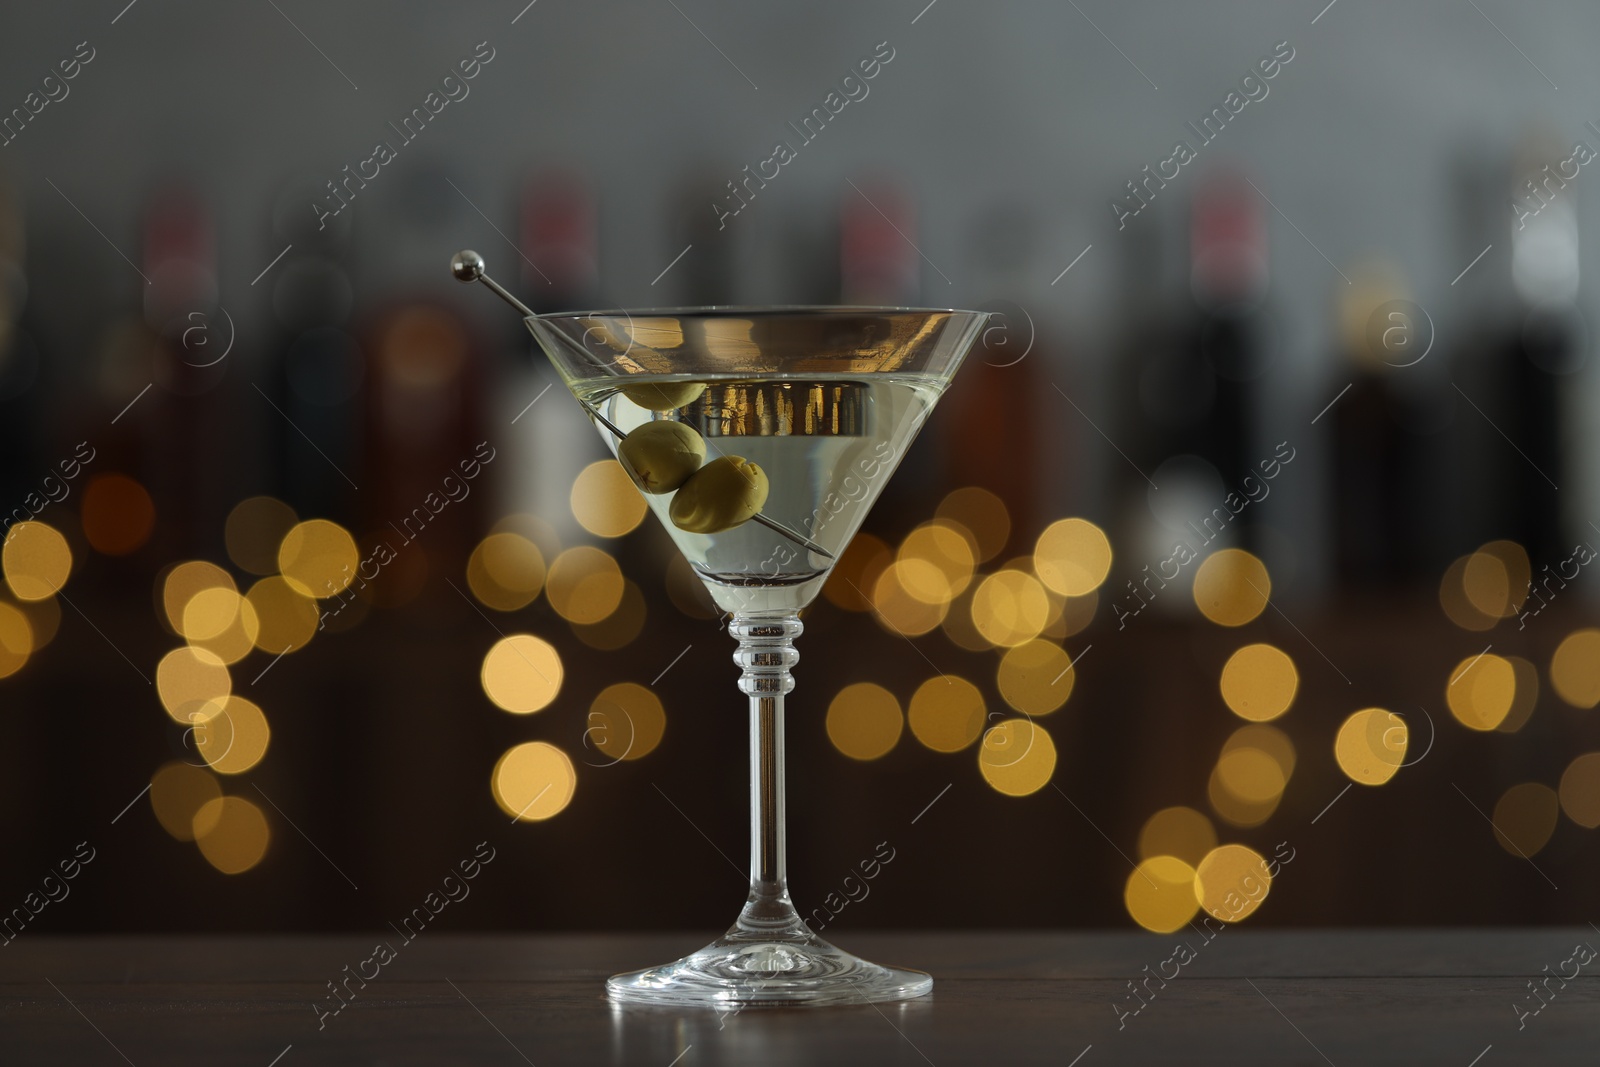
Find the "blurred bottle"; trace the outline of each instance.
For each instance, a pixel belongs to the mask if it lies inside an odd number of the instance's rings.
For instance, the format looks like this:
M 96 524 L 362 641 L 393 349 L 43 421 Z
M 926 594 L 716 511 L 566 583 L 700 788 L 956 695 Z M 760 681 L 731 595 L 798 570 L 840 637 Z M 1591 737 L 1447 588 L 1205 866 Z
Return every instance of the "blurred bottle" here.
M 589 183 L 572 171 L 553 169 L 535 176 L 526 184 L 521 197 L 520 243 L 522 255 L 523 290 L 529 294 L 528 305 L 538 313 L 579 310 L 591 306 L 599 287 L 596 196 Z
M 1068 394 L 1079 396 L 1074 374 L 1040 332 L 1038 308 L 1024 305 L 1031 280 L 1038 271 L 1034 245 L 1040 222 L 1033 210 L 1012 202 L 977 216 L 972 242 L 972 289 L 987 296 L 977 307 L 992 314 L 977 344 L 967 357 L 956 382 L 941 401 L 934 416 L 944 469 L 940 492 L 976 485 L 998 494 L 1010 514 L 1014 545 L 1026 546 L 1045 520 L 1043 498 L 1068 488 L 1079 467 L 1075 463 L 1051 464 L 1023 461 L 1018 457 L 1073 454 L 1068 436 L 1059 429 L 1072 426 L 1075 417 L 1050 382 L 1053 374 Z M 1057 429 L 1054 433 L 1041 426 L 1041 410 L 1055 415 L 1044 423 Z
M 1512 287 L 1517 299 L 1516 320 L 1503 345 L 1497 376 L 1506 433 L 1522 454 L 1502 449 L 1495 479 L 1510 536 L 1524 546 L 1534 561 L 1558 561 L 1569 556 L 1577 530 L 1567 530 L 1558 486 L 1566 485 L 1571 468 L 1565 454 L 1577 399 L 1573 378 L 1584 362 L 1588 328 L 1577 303 L 1579 288 L 1579 225 L 1576 193 L 1560 175 L 1577 169 L 1553 140 L 1532 139 L 1514 164 L 1510 242 Z
M 1253 548 L 1261 512 L 1257 505 L 1271 490 L 1263 485 L 1256 463 L 1273 457 L 1260 440 L 1258 382 L 1267 370 L 1270 352 L 1264 342 L 1264 304 L 1269 282 L 1264 207 L 1242 176 L 1224 171 L 1207 177 L 1196 189 L 1190 205 L 1185 250 L 1169 257 L 1182 264 L 1182 276 L 1133 303 L 1138 320 L 1131 359 L 1140 372 L 1135 391 L 1142 435 L 1130 435 L 1132 450 L 1150 481 L 1138 486 L 1153 520 L 1139 538 L 1153 560 L 1167 559 L 1180 541 L 1201 556 L 1225 545 Z M 1156 278 L 1165 277 L 1158 263 L 1148 268 Z M 1169 605 L 1184 598 L 1168 596 Z M 1162 255 L 1150 248 L 1146 257 Z
M 913 193 L 903 182 L 888 176 L 856 181 L 857 188 L 842 194 L 839 229 L 841 299 L 844 303 L 872 306 L 909 306 L 916 303 L 921 291 L 921 261 L 915 247 L 917 218 Z
M 1335 389 L 1342 378 L 1350 385 L 1327 412 L 1334 453 L 1331 494 L 1335 568 L 1341 583 L 1361 587 L 1386 586 L 1411 580 L 1431 581 L 1437 578 L 1440 512 L 1437 506 L 1438 472 L 1449 456 L 1439 431 L 1444 424 L 1441 383 L 1424 376 L 1419 364 L 1426 352 L 1426 322 L 1397 269 L 1385 264 L 1371 264 L 1353 271 L 1351 284 L 1337 286 L 1340 349 L 1334 362 L 1341 368 L 1329 386 Z
M 151 353 L 152 390 L 135 406 L 143 433 L 137 468 L 119 470 L 146 484 L 160 515 L 151 541 L 158 555 L 169 558 L 211 553 L 231 501 L 223 499 L 222 486 L 228 479 L 229 414 L 212 392 L 226 375 L 237 326 L 218 302 L 217 242 L 209 204 L 186 182 L 178 178 L 158 184 L 149 198 L 142 222 L 141 269 L 151 282 L 144 289 L 144 324 L 154 337 Z M 95 474 L 120 468 L 97 464 Z
M 499 380 L 492 419 L 504 446 L 496 479 L 495 518 L 511 514 L 532 514 L 550 524 L 562 544 L 585 536 L 572 515 L 569 491 L 584 466 L 604 455 L 594 431 L 520 321 L 500 308 L 505 325 L 506 351 L 516 356 L 498 361 L 493 371 Z M 524 300 L 536 312 L 572 311 L 595 307 L 599 288 L 596 194 L 588 182 L 573 172 L 550 169 L 529 178 L 521 194 L 518 250 Z
M 58 472 L 45 469 L 39 453 L 39 422 L 47 407 L 40 402 L 40 359 L 36 343 L 22 321 L 27 303 L 24 214 L 18 192 L 9 181 L 0 181 L 0 508 L 0 522 L 5 528 L 30 516 L 45 490 L 35 483 L 47 473 L 58 476 Z M 28 502 L 29 493 L 35 494 L 32 507 Z
M 707 208 L 705 189 L 716 185 L 715 171 L 707 167 L 689 178 L 673 206 L 674 225 L 667 227 L 672 236 L 663 252 L 665 268 L 651 283 L 647 306 L 706 306 L 738 303 L 739 277 L 736 261 L 739 235 L 748 229 L 747 221 L 734 216 L 722 217 Z M 732 191 L 733 183 L 728 180 L 729 191 L 721 200 L 729 206 L 754 199 L 753 187 L 744 189 L 743 197 Z M 677 293 L 673 299 L 665 299 L 656 293 Z
M 1227 490 L 1250 502 L 1229 522 L 1237 545 L 1254 550 L 1261 512 L 1254 504 L 1261 478 L 1257 463 L 1271 457 L 1259 434 L 1260 408 L 1259 383 L 1269 367 L 1271 354 L 1265 343 L 1264 304 L 1270 282 L 1265 204 L 1241 175 L 1221 172 L 1197 187 L 1190 220 L 1190 290 L 1195 309 L 1193 374 L 1198 378 L 1210 377 L 1214 398 L 1209 414 L 1192 428 L 1190 452 L 1213 465 Z
M 321 227 L 307 206 L 318 194 L 309 184 L 290 184 L 279 198 L 274 213 L 274 236 L 288 249 L 266 275 L 276 327 L 270 349 L 268 373 L 244 391 L 242 402 L 260 411 L 268 437 L 274 444 L 272 470 L 260 472 L 269 486 L 303 517 L 323 517 L 350 524 L 355 518 L 353 479 L 360 478 L 364 407 L 361 395 L 367 364 L 353 328 L 355 280 L 351 260 L 354 211 L 327 218 Z M 272 405 L 266 405 L 255 389 L 260 388 Z
M 838 221 L 840 303 L 846 305 L 901 307 L 921 304 L 921 260 L 915 246 L 919 236 L 915 197 L 906 183 L 894 176 L 881 175 L 859 178 L 841 193 Z M 941 493 L 957 486 L 949 481 L 960 476 L 945 469 L 954 450 L 944 443 L 958 438 L 967 447 L 981 447 L 978 429 L 962 424 L 961 414 L 945 405 L 963 393 L 952 389 L 925 428 L 934 447 L 913 448 L 907 453 L 874 509 L 871 525 L 891 537 L 899 536 L 917 523 L 931 518 Z
M 459 247 L 461 236 L 453 214 L 464 202 L 457 191 L 467 179 L 459 173 L 425 169 L 388 190 L 403 217 L 428 220 L 410 235 L 411 244 L 432 247 L 434 268 L 414 281 L 393 274 L 388 295 L 362 332 L 365 367 L 361 393 L 364 421 L 364 441 L 360 480 L 365 552 L 382 542 L 396 557 L 363 595 L 385 608 L 413 604 L 435 622 L 454 617 L 459 595 L 434 575 L 459 573 L 481 528 L 486 488 L 499 474 L 493 465 L 509 433 L 485 419 L 486 343 L 452 306 L 459 295 L 439 269 L 438 251 Z M 357 229 L 358 259 L 378 261 L 388 235 Z M 450 211 L 430 215 L 430 207 L 441 200 L 451 203 Z M 440 604 L 451 604 L 451 612 L 429 611 Z

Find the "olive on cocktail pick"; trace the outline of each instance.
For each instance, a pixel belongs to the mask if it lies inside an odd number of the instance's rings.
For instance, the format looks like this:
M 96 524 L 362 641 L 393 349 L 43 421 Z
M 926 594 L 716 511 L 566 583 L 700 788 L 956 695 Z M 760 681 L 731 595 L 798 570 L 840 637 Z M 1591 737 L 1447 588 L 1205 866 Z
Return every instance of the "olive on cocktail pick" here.
M 629 399 L 639 406 L 655 412 L 662 412 L 678 409 L 698 399 L 706 390 L 706 382 L 638 382 L 619 386 L 620 391 Z
M 704 463 L 707 444 L 696 430 L 682 422 L 661 420 L 646 423 L 629 432 L 618 444 L 617 455 L 642 492 L 654 495 L 669 493 L 680 488 Z
M 703 534 L 717 533 L 739 526 L 759 513 L 767 500 L 770 486 L 766 474 L 758 465 L 739 456 L 723 456 L 701 467 L 679 487 L 671 503 L 669 513 L 674 525 L 686 531 Z

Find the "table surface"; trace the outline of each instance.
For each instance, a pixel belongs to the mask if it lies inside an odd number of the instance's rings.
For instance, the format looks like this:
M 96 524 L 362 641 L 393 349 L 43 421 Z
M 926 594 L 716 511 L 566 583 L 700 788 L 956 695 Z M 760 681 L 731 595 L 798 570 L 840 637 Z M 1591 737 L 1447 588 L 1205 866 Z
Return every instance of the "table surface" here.
M 1253 1064 L 1443 1064 L 1459 1067 L 1596 1062 L 1600 1040 L 1600 960 L 1592 958 L 1600 933 L 1589 927 L 1476 930 L 1253 931 L 1229 928 L 1167 935 L 1075 932 L 863 933 L 838 939 L 865 958 L 928 969 L 936 978 L 933 995 L 908 1003 L 831 1008 L 746 1010 L 738 1014 L 613 1006 L 602 995 L 606 974 L 676 958 L 709 938 L 684 934 L 419 936 L 410 945 L 393 936 L 20 936 L 0 950 L 0 1064 L 21 1065 L 342 1065 L 634 1064 L 675 1067 L 711 1064 L 1041 1064 L 1088 1067 L 1114 1063 Z M 321 1015 L 330 982 L 370 957 L 375 941 L 401 942 L 397 955 L 338 1014 Z

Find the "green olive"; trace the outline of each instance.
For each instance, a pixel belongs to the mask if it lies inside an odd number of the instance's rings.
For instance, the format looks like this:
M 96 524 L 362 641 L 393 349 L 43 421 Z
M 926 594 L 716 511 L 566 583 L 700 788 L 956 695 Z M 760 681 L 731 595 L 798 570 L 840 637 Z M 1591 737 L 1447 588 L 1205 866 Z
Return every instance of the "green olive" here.
M 722 532 L 742 524 L 761 511 L 768 497 L 769 483 L 765 472 L 754 463 L 737 456 L 724 456 L 705 464 L 679 488 L 671 503 L 670 516 L 674 524 L 685 531 L 704 534 Z
M 706 443 L 699 433 L 685 423 L 667 420 L 647 422 L 628 433 L 618 445 L 617 455 L 643 493 L 664 494 L 678 489 L 702 466 L 706 453 Z
M 698 399 L 706 390 L 706 382 L 679 382 L 662 381 L 658 382 L 642 382 L 620 385 L 620 392 L 636 404 L 651 411 L 660 412 L 678 409 Z

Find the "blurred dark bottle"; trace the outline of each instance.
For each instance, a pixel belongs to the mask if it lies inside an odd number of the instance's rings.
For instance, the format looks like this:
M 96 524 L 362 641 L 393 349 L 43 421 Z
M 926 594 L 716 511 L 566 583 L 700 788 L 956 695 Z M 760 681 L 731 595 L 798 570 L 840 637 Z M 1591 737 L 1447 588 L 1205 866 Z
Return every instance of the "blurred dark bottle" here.
M 1503 340 L 1495 374 L 1501 398 L 1505 433 L 1522 453 L 1501 449 L 1494 479 L 1507 525 L 1503 534 L 1521 543 L 1536 563 L 1563 560 L 1571 553 L 1574 536 L 1590 540 L 1588 529 L 1569 529 L 1558 487 L 1568 484 L 1572 468 L 1565 456 L 1578 399 L 1574 376 L 1584 363 L 1588 329 L 1577 302 L 1579 287 L 1579 225 L 1576 190 L 1569 186 L 1578 164 L 1554 142 L 1535 139 L 1514 163 L 1510 238 L 1511 280 L 1517 303 L 1509 335 Z
M 310 209 L 320 193 L 306 184 L 291 184 L 278 200 L 273 217 L 275 242 L 283 242 L 282 256 L 260 281 L 270 286 L 272 315 L 276 325 L 269 347 L 268 372 L 245 390 L 241 402 L 259 410 L 272 447 L 270 469 L 259 473 L 263 484 L 293 507 L 302 518 L 322 517 L 348 524 L 355 518 L 354 483 L 363 465 L 360 450 L 365 410 L 361 398 L 366 362 L 353 328 L 355 286 L 351 258 L 354 211 L 319 219 Z
M 1139 370 L 1137 397 L 1145 433 L 1134 445 L 1141 467 L 1158 487 L 1141 486 L 1158 525 L 1202 555 L 1223 544 L 1254 548 L 1260 512 L 1254 505 L 1271 491 L 1262 484 L 1257 462 L 1273 458 L 1259 435 L 1259 379 L 1266 373 L 1271 353 L 1265 341 L 1264 303 L 1269 280 L 1264 206 L 1243 176 L 1223 171 L 1206 177 L 1197 187 L 1190 204 L 1184 276 L 1134 304 L 1142 325 L 1134 327 L 1143 349 L 1131 353 Z M 1170 552 L 1173 544 L 1151 541 L 1149 550 Z M 1171 291 L 1181 285 L 1187 291 L 1181 298 Z
M 521 196 L 520 242 L 522 257 L 522 291 L 528 294 L 527 304 L 538 313 L 579 310 L 592 306 L 599 288 L 596 195 L 590 185 L 575 172 L 553 168 L 529 179 Z
M 145 483 L 154 499 L 159 517 L 151 541 L 157 556 L 168 559 L 210 553 L 220 544 L 222 521 L 233 501 L 224 499 L 223 486 L 232 479 L 228 464 L 231 420 L 217 387 L 227 373 L 238 326 L 218 301 L 217 241 L 209 203 L 182 179 L 160 182 L 149 197 L 142 224 L 141 271 L 150 280 L 144 291 L 144 322 L 154 339 L 151 354 L 152 390 L 134 407 L 143 436 L 134 468 L 114 466 L 121 456 L 95 466 L 95 474 L 115 469 Z
M 1437 384 L 1425 379 L 1420 364 L 1431 336 L 1425 313 L 1412 299 L 1397 269 L 1382 263 L 1354 269 L 1351 283 L 1337 285 L 1339 345 L 1329 389 L 1337 396 L 1325 415 L 1333 441 L 1331 504 L 1336 575 L 1344 586 L 1370 587 L 1436 579 L 1435 528 L 1442 520 L 1435 499 L 1442 454 Z
M 992 315 L 935 415 L 944 467 L 942 491 L 978 485 L 998 494 L 1007 508 L 1014 533 L 1009 546 L 1025 550 L 1045 520 L 1043 500 L 1067 491 L 1081 468 L 1074 462 L 1042 463 L 1019 458 L 1049 455 L 1072 457 L 1070 432 L 1076 418 L 1056 389 L 1051 376 L 1070 395 L 1079 396 L 1076 377 L 1040 332 L 1039 309 L 1026 295 L 1039 269 L 1036 260 L 1037 214 L 1018 203 L 1009 203 L 980 214 L 971 237 L 971 289 L 986 296 L 976 306 Z M 1001 563 L 1013 553 L 1002 549 Z
M 901 178 L 883 173 L 859 177 L 841 192 L 838 221 L 838 254 L 839 300 L 842 305 L 903 307 L 922 303 L 922 262 L 915 245 L 918 240 L 918 221 L 914 192 Z M 873 510 L 872 528 L 895 538 L 916 524 L 932 516 L 941 492 L 956 486 L 947 482 L 955 473 L 946 474 L 948 442 L 956 438 L 976 448 L 980 437 L 973 427 L 958 433 L 963 416 L 941 403 L 925 430 L 937 446 L 910 449 Z M 948 400 L 961 395 L 961 390 L 950 390 Z
M 454 308 L 459 294 L 440 272 L 439 259 L 460 246 L 464 218 L 477 217 L 459 190 L 472 183 L 460 171 L 423 167 L 386 191 L 388 209 L 415 221 L 406 240 L 416 248 L 429 250 L 428 269 L 388 272 L 386 298 L 365 321 L 362 348 L 366 366 L 360 392 L 364 428 L 360 500 L 366 553 L 385 543 L 396 557 L 367 591 L 374 603 L 385 607 L 459 605 L 459 595 L 439 577 L 459 573 L 481 526 L 485 486 L 497 473 L 493 466 L 506 432 L 486 421 L 486 341 Z M 388 237 L 382 231 L 357 229 L 358 259 L 372 263 L 388 255 Z M 427 611 L 436 622 L 452 616 Z
M 853 189 L 842 194 L 839 219 L 840 279 L 842 301 L 847 304 L 894 306 L 915 305 L 922 290 L 921 279 L 922 264 L 915 246 L 917 238 L 917 214 L 913 191 L 897 178 L 882 176 L 857 180 Z
M 1241 175 L 1223 173 L 1209 179 L 1197 188 L 1190 220 L 1190 287 L 1197 313 L 1194 331 L 1200 363 L 1214 380 L 1215 399 L 1210 413 L 1194 438 L 1194 452 L 1215 466 L 1227 490 L 1254 504 L 1262 476 L 1257 464 L 1271 456 L 1260 435 L 1260 380 L 1269 368 L 1272 354 L 1266 340 L 1265 302 L 1270 282 L 1265 204 Z M 1246 505 L 1232 521 L 1239 546 L 1255 549 L 1260 510 Z
M 28 296 L 25 269 L 25 231 L 22 204 L 16 188 L 8 181 L 0 180 L 0 509 L 0 537 L 14 522 L 23 521 L 43 507 L 47 489 L 39 482 L 46 473 L 59 478 L 59 472 L 45 467 L 50 461 L 39 455 L 40 420 L 47 410 L 41 399 L 40 353 L 24 319 Z
M 501 383 L 494 418 L 505 445 L 495 481 L 494 518 L 511 514 L 534 514 L 550 524 L 563 544 L 585 536 L 572 517 L 569 491 L 583 467 L 606 454 L 581 408 L 574 402 L 521 321 L 501 307 L 497 321 L 505 322 L 505 350 L 511 357 L 497 362 L 494 372 Z M 544 313 L 595 308 L 599 300 L 597 201 L 591 184 L 574 172 L 553 168 L 533 175 L 521 189 L 518 249 L 522 283 L 517 290 L 534 311 Z

